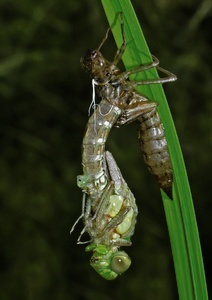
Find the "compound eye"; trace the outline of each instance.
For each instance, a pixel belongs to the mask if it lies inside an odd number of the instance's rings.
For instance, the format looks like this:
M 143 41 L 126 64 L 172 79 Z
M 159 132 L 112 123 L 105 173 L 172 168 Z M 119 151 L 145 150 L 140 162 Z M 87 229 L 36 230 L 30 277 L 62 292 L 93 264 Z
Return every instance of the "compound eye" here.
M 120 274 L 124 272 L 129 268 L 131 264 L 131 260 L 129 256 L 124 252 L 117 252 L 113 257 L 110 264 L 111 270 L 118 274 Z

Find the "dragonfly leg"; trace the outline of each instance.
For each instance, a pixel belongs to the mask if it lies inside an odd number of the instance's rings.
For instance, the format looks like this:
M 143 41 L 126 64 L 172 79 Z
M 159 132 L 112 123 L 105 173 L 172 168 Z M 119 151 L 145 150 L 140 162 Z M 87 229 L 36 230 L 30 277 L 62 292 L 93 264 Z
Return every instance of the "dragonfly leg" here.
M 114 182 L 109 182 L 107 186 L 105 188 L 95 212 L 94 217 L 93 215 L 92 222 L 94 219 L 97 223 L 98 224 L 101 220 L 105 212 L 106 208 L 106 207 L 108 204 L 108 200 L 113 191 L 114 187 Z
M 101 221 L 103 217 L 106 207 L 108 204 L 108 200 L 113 190 L 113 182 L 109 182 L 99 200 L 97 201 L 98 205 L 96 208 L 94 208 L 95 213 L 92 216 L 91 209 L 91 203 L 89 198 L 86 204 L 86 208 L 84 213 L 82 213 L 81 218 L 83 217 L 85 225 L 78 238 L 77 243 L 80 244 L 84 244 L 93 241 L 93 236 L 95 232 L 96 224 L 98 225 L 98 230 L 101 230 Z M 81 241 L 81 240 L 82 235 L 87 231 L 90 235 L 92 237 L 90 241 Z
M 133 101 L 132 100 L 132 105 L 129 105 L 128 108 L 124 109 L 122 113 L 118 119 L 115 125 L 117 127 L 119 127 L 130 123 L 136 120 L 137 120 L 137 118 L 143 114 L 144 114 L 155 109 L 158 104 L 157 102 L 151 101 L 150 101 L 146 99 L 146 101 L 142 101 L 133 103 Z
M 115 217 L 113 217 L 109 223 L 104 227 L 104 235 L 105 235 L 110 231 L 115 228 L 122 223 L 124 219 L 128 213 L 131 209 L 131 206 L 127 206 L 127 207 L 122 208 Z
M 176 75 L 167 70 L 164 69 L 158 66 L 159 64 L 159 60 L 153 54 L 152 57 L 153 61 L 149 63 L 145 64 L 142 64 L 135 68 L 128 71 L 126 71 L 117 76 L 116 82 L 122 82 L 126 80 L 130 75 L 148 70 L 152 68 L 156 67 L 157 70 L 166 75 L 166 77 L 161 78 L 147 79 L 139 81 L 131 81 L 131 86 L 134 88 L 140 85 L 156 84 L 160 84 L 177 80 L 177 79 Z
M 106 32 L 105 36 L 102 41 L 97 50 L 99 51 L 100 49 L 103 45 L 107 39 L 108 37 L 108 35 L 110 31 L 110 27 L 109 27 Z
M 111 245 L 122 246 L 127 246 L 131 245 L 131 242 L 121 237 L 123 235 L 131 233 L 134 229 L 135 219 L 137 215 L 137 208 L 135 202 L 134 196 L 129 189 L 117 165 L 115 160 L 110 152 L 106 150 L 106 159 L 110 176 L 112 180 L 114 189 L 113 193 L 108 194 L 108 197 L 104 201 L 104 205 L 102 205 L 102 209 L 103 214 L 98 215 L 96 219 L 98 225 L 100 223 L 102 218 L 106 210 L 106 214 L 111 217 L 110 221 L 104 224 L 103 230 L 98 234 L 98 239 L 102 242 L 107 240 Z M 106 237 L 111 234 L 116 231 L 117 235 L 109 241 L 110 240 Z M 99 215 L 101 217 L 99 220 Z M 117 236 L 120 235 L 120 237 Z
M 127 79 L 130 75 L 141 72 L 148 70 L 154 67 L 158 66 L 159 62 L 159 61 L 156 57 L 152 55 L 153 61 L 149 63 L 146 64 L 142 64 L 133 69 L 132 69 L 128 71 L 126 71 L 119 75 L 120 81 L 123 81 Z
M 118 63 L 121 59 L 124 52 L 126 48 L 126 38 L 124 32 L 124 23 L 123 16 L 122 12 L 118 13 L 120 14 L 121 20 L 121 32 L 123 40 L 122 44 L 120 48 L 121 49 L 118 49 L 115 55 L 114 59 L 112 63 L 113 65 L 117 65 Z
M 84 220 L 85 225 L 82 231 L 81 231 L 79 236 L 77 240 L 77 244 L 83 244 L 91 242 L 92 240 L 87 241 L 83 242 L 81 242 L 81 238 L 82 236 L 85 232 L 88 225 L 88 221 L 91 217 L 91 203 L 90 198 L 88 198 L 86 204 L 84 199 L 83 197 L 84 202 L 83 205 L 83 210 L 81 216 Z M 85 196 L 86 198 L 86 194 L 84 194 Z
M 70 231 L 70 234 L 74 231 L 75 227 L 80 220 L 81 219 L 85 216 L 85 203 L 86 195 L 87 194 L 83 193 L 82 206 L 82 210 L 81 214 L 77 219 L 73 225 Z
M 135 88 L 140 85 L 158 84 L 162 84 L 168 82 L 176 81 L 177 80 L 177 76 L 169 71 L 162 68 L 158 66 L 157 65 L 156 69 L 166 75 L 168 76 L 159 78 L 151 79 L 147 79 L 140 81 L 131 81 L 131 84 L 133 88 Z
M 125 182 L 125 181 L 117 164 L 116 163 L 116 162 L 112 155 L 109 151 L 106 151 L 105 155 L 107 164 L 108 166 L 109 173 L 112 181 L 114 182 L 114 186 L 117 191 Z

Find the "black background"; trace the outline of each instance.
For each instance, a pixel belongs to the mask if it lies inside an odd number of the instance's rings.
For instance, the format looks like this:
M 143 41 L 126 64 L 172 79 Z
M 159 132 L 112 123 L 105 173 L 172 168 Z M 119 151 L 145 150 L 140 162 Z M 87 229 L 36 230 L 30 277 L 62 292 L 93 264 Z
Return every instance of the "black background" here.
M 76 245 L 76 239 L 83 225 L 78 225 L 74 233 L 70 236 L 69 231 L 81 211 L 82 194 L 76 183 L 76 176 L 82 173 L 80 149 L 92 94 L 91 81 L 81 68 L 79 62 L 86 49 L 97 47 L 105 34 L 108 24 L 100 1 L 90 0 L 73 1 L 43 0 L 20 1 L 1 0 L 0 5 L 0 164 L 0 218 L 1 224 L 0 245 L 0 300 L 93 299 L 107 300 L 112 299 L 178 299 L 172 256 L 163 207 L 158 186 L 145 167 L 140 153 L 135 124 L 119 129 L 113 129 L 108 140 L 107 147 L 113 154 L 128 184 L 136 197 L 139 208 L 139 215 L 135 233 L 132 239 L 134 245 L 127 250 L 132 259 L 132 265 L 125 275 L 112 282 L 108 282 L 98 276 L 89 264 L 90 253 L 85 253 L 83 245 Z M 183 152 L 193 196 L 201 242 L 209 291 L 211 282 L 210 270 L 212 266 L 211 255 L 211 162 L 212 136 L 211 132 L 212 118 L 211 28 L 212 24 L 210 1 L 192 1 L 188 0 L 168 1 L 163 0 L 147 1 L 133 0 L 133 4 L 150 49 L 160 60 L 161 66 L 170 70 L 178 76 L 178 81 L 164 86 L 173 116 Z M 112 36 L 102 50 L 106 58 L 111 59 L 116 49 Z

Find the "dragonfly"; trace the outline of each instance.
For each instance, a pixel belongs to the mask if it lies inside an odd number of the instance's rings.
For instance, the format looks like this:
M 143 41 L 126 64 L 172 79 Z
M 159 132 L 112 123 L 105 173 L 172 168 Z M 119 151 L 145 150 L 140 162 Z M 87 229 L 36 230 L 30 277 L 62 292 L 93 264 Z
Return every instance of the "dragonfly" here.
M 84 227 L 78 239 L 78 244 L 90 243 L 85 250 L 94 252 L 89 263 L 99 275 L 108 280 L 113 280 L 119 275 L 125 272 L 131 265 L 131 260 L 126 252 L 119 250 L 120 246 L 131 246 L 131 236 L 133 235 L 138 211 L 134 197 L 123 177 L 112 155 L 108 150 L 105 154 L 108 171 L 110 179 L 99 198 L 97 199 L 95 208 L 92 207 L 92 202 L 93 200 L 91 196 L 84 197 L 82 212 L 80 217 L 84 219 Z M 90 237 L 90 241 L 81 241 L 82 236 L 86 231 Z
M 115 107 L 119 108 L 121 112 L 114 126 L 120 127 L 134 121 L 138 122 L 139 137 L 141 149 L 146 164 L 149 170 L 156 178 L 160 186 L 168 196 L 172 200 L 172 192 L 173 174 L 167 142 L 163 125 L 157 110 L 158 102 L 149 100 L 146 96 L 136 91 L 136 87 L 143 85 L 156 84 L 175 81 L 177 78 L 174 74 L 160 67 L 159 66 L 159 61 L 156 57 L 152 55 L 152 62 L 146 64 L 142 64 L 132 70 L 121 72 L 117 65 L 121 60 L 127 45 L 124 30 L 124 25 L 122 13 L 120 13 L 121 19 L 121 30 L 123 42 L 120 48 L 116 52 L 115 56 L 112 62 L 106 60 L 100 51 L 100 49 L 108 38 L 110 29 L 109 27 L 104 38 L 99 47 L 95 50 L 88 49 L 84 56 L 81 60 L 81 64 L 84 70 L 90 74 L 98 97 L 106 101 Z M 154 67 L 166 75 L 164 78 L 156 78 L 139 81 L 130 81 L 129 76 L 136 73 L 145 71 Z
M 105 145 L 111 129 L 114 125 L 121 113 L 121 109 L 103 97 L 99 104 L 94 106 L 94 111 L 87 123 L 82 145 L 82 157 L 83 175 L 77 176 L 77 184 L 83 190 L 82 212 L 80 216 L 74 224 L 71 230 L 71 233 L 80 219 L 84 220 L 84 227 L 78 239 L 78 244 L 91 243 L 86 247 L 86 251 L 92 251 L 93 253 L 90 262 L 91 266 L 103 277 L 108 280 L 114 279 L 128 269 L 131 263 L 130 259 L 126 252 L 118 250 L 120 247 L 132 245 L 130 239 L 133 234 L 138 211 L 135 199 L 132 193 L 126 183 L 111 153 L 105 150 Z M 80 239 L 86 231 L 90 236 L 90 240 L 85 242 Z M 81 62 L 86 65 L 90 62 L 86 55 Z

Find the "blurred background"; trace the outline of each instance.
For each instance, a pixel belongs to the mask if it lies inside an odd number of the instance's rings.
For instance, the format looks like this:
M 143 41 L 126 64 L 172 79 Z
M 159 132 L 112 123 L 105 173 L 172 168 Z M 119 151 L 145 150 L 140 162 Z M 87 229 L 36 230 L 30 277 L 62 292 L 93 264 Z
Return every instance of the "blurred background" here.
M 88 109 L 92 95 L 91 81 L 88 75 L 81 69 L 79 61 L 87 48 L 97 48 L 105 33 L 108 24 L 100 1 L 90 0 L 73 1 L 55 0 L 21 0 L 17 1 L 0 0 L 0 141 L 1 145 L 0 166 L 0 219 L 1 223 L 0 246 L 0 300 L 32 300 L 99 299 L 103 300 L 116 299 L 174 300 L 178 297 L 172 257 L 163 207 L 158 186 L 144 166 L 137 139 L 136 126 L 133 124 L 121 129 L 113 129 L 108 140 L 107 147 L 113 154 L 128 184 L 135 195 L 140 209 L 135 233 L 132 239 L 134 245 L 126 250 L 132 259 L 132 265 L 125 275 L 112 282 L 108 282 L 101 278 L 89 265 L 90 253 L 85 253 L 83 245 L 77 245 L 76 240 L 83 225 L 79 223 L 73 234 L 69 235 L 70 229 L 81 212 L 82 193 L 76 184 L 76 176 L 82 173 L 81 162 L 81 144 L 86 123 L 88 119 Z M 211 215 L 212 205 L 211 199 L 212 135 L 212 83 L 211 37 L 212 19 L 211 0 L 179 0 L 175 1 L 161 0 L 132 0 L 133 4 L 150 49 L 160 60 L 161 66 L 178 75 L 178 81 L 164 86 L 167 97 L 182 147 L 193 197 L 202 248 L 209 293 L 211 296 L 212 245 L 210 241 L 212 233 Z M 106 58 L 111 59 L 116 49 L 112 36 L 102 50 Z

